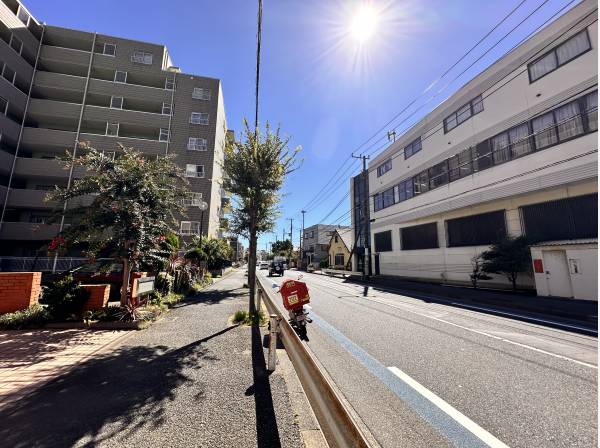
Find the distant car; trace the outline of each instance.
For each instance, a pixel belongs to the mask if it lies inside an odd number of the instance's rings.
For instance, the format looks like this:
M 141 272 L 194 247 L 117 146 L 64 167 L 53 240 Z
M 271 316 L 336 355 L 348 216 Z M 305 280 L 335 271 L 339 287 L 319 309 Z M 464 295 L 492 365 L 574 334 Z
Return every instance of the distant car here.
M 283 263 L 276 261 L 272 261 L 269 265 L 268 272 L 268 276 L 278 275 L 283 277 L 284 273 L 285 266 Z
M 260 261 L 259 270 L 265 270 L 269 269 L 269 263 L 265 261 L 261 262 Z

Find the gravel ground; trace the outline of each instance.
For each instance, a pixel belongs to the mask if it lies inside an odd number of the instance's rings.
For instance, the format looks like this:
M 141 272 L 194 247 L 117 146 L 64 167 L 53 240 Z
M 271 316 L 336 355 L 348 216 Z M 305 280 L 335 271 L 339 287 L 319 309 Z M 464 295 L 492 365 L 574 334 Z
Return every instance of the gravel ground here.
M 87 361 L 36 390 L 18 402 L 0 411 L 0 438 L 2 446 L 19 447 L 84 446 L 119 447 L 157 446 L 168 447 L 299 447 L 303 446 L 284 380 L 280 373 L 267 374 L 260 330 L 229 325 L 228 318 L 238 309 L 247 309 L 247 292 L 240 288 L 244 280 L 243 273 L 238 271 L 180 305 L 163 319 L 146 330 L 135 333 L 125 339 L 124 344 L 109 354 Z

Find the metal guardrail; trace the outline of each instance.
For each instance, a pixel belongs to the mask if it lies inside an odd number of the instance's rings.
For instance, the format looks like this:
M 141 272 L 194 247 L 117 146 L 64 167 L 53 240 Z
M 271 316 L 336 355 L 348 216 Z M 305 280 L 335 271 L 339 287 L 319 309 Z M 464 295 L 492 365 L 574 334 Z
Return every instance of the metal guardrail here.
M 354 275 L 355 276 L 359 276 L 363 274 L 362 272 L 354 271 L 341 270 L 331 269 L 323 269 L 320 271 L 324 274 L 329 275 L 335 275 L 350 276 Z
M 362 448 L 368 448 L 369 444 L 360 429 L 343 404 L 339 396 L 330 382 L 321 371 L 315 359 L 302 342 L 286 318 L 275 304 L 275 297 L 270 284 L 266 284 L 267 280 L 257 275 L 257 292 L 259 299 L 263 300 L 269 312 L 279 317 L 279 336 L 282 340 L 286 351 L 294 367 L 327 441 L 330 447 L 336 447 L 345 448 L 349 447 Z

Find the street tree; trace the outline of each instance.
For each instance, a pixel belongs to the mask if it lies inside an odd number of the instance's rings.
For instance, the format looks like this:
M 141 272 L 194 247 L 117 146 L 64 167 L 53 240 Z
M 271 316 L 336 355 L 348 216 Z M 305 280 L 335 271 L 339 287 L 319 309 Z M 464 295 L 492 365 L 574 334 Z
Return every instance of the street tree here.
M 191 244 L 191 248 L 184 254 L 186 259 L 198 262 L 205 262 L 207 269 L 219 269 L 223 267 L 225 262 L 230 259 L 233 251 L 226 239 L 222 238 L 216 238 L 200 236 L 194 238 Z
M 272 253 L 275 255 L 288 257 L 293 248 L 292 244 L 290 240 L 286 240 L 282 241 L 277 241 L 273 243 L 272 244 Z
M 267 122 L 264 135 L 257 129 L 252 131 L 244 120 L 244 130 L 240 140 L 232 139 L 226 143 L 224 162 L 224 188 L 234 196 L 234 203 L 231 211 L 229 227 L 232 232 L 247 237 L 249 242 L 248 279 L 250 291 L 249 312 L 255 313 L 255 294 L 257 238 L 260 234 L 271 231 L 278 212 L 277 205 L 280 198 L 279 191 L 287 175 L 296 169 L 299 146 L 291 151 L 288 146 L 289 138 L 281 138 L 279 129 L 273 132 Z
M 507 236 L 498 242 L 492 245 L 490 249 L 481 253 L 481 271 L 485 273 L 492 273 L 504 275 L 512 284 L 513 292 L 517 289 L 516 283 L 519 273 L 531 272 L 531 256 L 529 248 L 529 242 L 526 237 L 522 236 L 516 237 Z
M 130 271 L 142 265 L 157 265 L 176 243 L 171 235 L 177 230 L 176 214 L 184 214 L 183 199 L 189 195 L 188 184 L 183 172 L 173 161 L 173 155 L 148 159 L 132 148 L 126 148 L 121 145 L 117 158 L 110 157 L 85 144 L 81 144 L 83 154 L 74 158 L 68 153 L 64 159 L 68 165 L 79 166 L 85 169 L 86 175 L 80 179 L 76 179 L 69 187 L 59 187 L 48 195 L 46 199 L 70 206 L 55 210 L 53 220 L 60 220 L 64 214 L 64 222 L 69 222 L 55 240 L 64 241 L 66 245 L 82 248 L 92 259 L 100 254 L 121 259 L 123 266 L 123 281 L 121 291 L 121 306 L 127 306 Z M 85 197 L 91 199 L 91 205 L 86 205 Z

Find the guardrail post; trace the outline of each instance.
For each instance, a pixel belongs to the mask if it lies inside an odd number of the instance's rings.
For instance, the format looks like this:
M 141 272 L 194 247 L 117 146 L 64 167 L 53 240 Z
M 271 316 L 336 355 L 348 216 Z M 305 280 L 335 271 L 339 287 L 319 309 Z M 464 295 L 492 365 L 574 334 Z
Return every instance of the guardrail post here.
M 279 320 L 276 314 L 270 314 L 270 336 L 269 340 L 268 361 L 268 365 L 267 369 L 270 371 L 275 371 L 276 368 L 277 358 L 276 352 L 277 340 L 279 329 Z
M 256 305 L 256 310 L 259 314 L 261 310 L 262 288 L 258 285 L 258 281 L 257 283 L 256 296 L 257 300 Z

